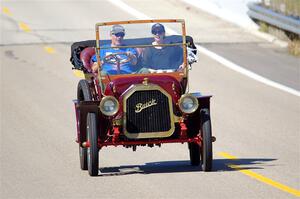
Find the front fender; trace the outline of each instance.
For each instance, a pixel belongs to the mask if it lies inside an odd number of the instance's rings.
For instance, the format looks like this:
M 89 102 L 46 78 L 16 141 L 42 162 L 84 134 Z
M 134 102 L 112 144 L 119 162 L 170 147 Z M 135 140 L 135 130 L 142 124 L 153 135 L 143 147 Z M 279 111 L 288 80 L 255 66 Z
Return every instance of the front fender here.
M 193 137 L 197 135 L 199 132 L 201 124 L 201 120 L 200 113 L 201 109 L 208 108 L 206 109 L 210 110 L 210 98 L 213 96 L 209 95 L 203 95 L 199 92 L 195 93 L 192 93 L 192 95 L 196 97 L 198 100 L 199 106 L 197 110 L 192 114 L 188 115 L 186 118 L 187 133 L 189 137 Z
M 77 114 L 76 115 L 78 123 L 79 123 L 77 135 L 77 140 L 79 144 L 82 144 L 85 140 L 86 142 L 86 134 L 87 118 L 87 114 L 90 113 L 94 113 L 98 116 L 96 117 L 99 118 L 100 112 L 98 107 L 100 103 L 100 101 L 80 101 L 80 102 L 75 104 Z

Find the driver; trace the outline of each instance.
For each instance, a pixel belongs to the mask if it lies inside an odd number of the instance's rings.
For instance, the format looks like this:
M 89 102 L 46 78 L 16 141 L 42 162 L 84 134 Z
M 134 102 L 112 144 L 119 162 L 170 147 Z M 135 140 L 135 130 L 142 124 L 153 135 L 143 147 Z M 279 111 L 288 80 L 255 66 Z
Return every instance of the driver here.
M 126 74 L 130 74 L 136 71 L 137 57 L 137 51 L 133 48 L 110 48 L 112 47 L 116 47 L 124 45 L 123 43 L 123 39 L 125 35 L 125 30 L 123 26 L 119 25 L 114 25 L 111 29 L 110 34 L 111 40 L 111 44 L 109 45 L 105 45 L 101 46 L 100 51 L 100 55 L 102 71 L 101 72 L 105 74 L 119 74 L 117 73 Z M 92 63 L 93 61 L 92 69 L 95 73 L 98 69 L 98 67 L 96 55 L 93 55 L 91 59 Z

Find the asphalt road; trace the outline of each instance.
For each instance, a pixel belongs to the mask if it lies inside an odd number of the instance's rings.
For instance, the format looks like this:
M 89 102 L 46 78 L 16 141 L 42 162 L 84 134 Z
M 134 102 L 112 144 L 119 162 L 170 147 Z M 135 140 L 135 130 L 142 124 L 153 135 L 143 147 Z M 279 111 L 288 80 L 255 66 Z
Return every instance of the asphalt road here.
M 75 141 L 75 119 L 72 101 L 76 96 L 78 78 L 73 75 L 69 59 L 71 42 L 89 39 L 94 37 L 93 27 L 96 22 L 134 19 L 136 18 L 107 1 L 1 1 L 1 44 L 0 48 L 1 78 L 1 179 L 0 198 L 294 198 L 300 192 L 300 104 L 299 97 L 260 83 L 227 68 L 210 58 L 200 53 L 198 63 L 194 64 L 191 74 L 190 90 L 213 95 L 211 107 L 213 127 L 213 134 L 218 138 L 214 145 L 214 168 L 212 172 L 205 173 L 196 168 L 189 166 L 188 150 L 186 145 L 178 144 L 166 144 L 159 148 L 137 148 L 136 152 L 120 147 L 104 148 L 100 153 L 100 176 L 93 178 L 79 169 L 78 147 Z M 260 70 L 267 71 L 268 77 L 274 81 L 282 79 L 293 79 L 287 86 L 299 87 L 299 60 L 286 54 L 283 49 L 253 36 L 233 25 L 176 1 L 123 1 L 152 18 L 182 18 L 186 20 L 188 33 L 194 37 L 197 43 L 201 43 L 243 66 L 260 66 Z M 237 56 L 238 49 L 247 49 L 250 53 L 241 53 Z M 265 52 L 258 60 L 253 52 Z M 230 168 L 227 164 L 235 164 L 239 169 Z M 288 68 L 283 65 L 285 61 L 290 64 Z M 232 160 L 228 154 L 238 158 Z M 281 68 L 277 72 L 273 68 Z M 261 178 L 255 178 L 258 173 Z M 232 49 L 233 44 L 238 47 Z

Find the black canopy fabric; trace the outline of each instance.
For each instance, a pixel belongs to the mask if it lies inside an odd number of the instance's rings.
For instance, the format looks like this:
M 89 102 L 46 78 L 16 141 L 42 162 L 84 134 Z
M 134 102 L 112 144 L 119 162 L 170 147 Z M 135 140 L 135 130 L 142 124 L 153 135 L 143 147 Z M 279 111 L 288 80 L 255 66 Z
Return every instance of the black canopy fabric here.
M 83 64 L 81 60 L 80 59 L 80 54 L 83 49 L 89 47 L 96 47 L 96 40 L 85 40 L 87 41 L 82 41 L 73 43 L 71 46 L 71 56 L 70 61 L 74 67 L 75 69 L 84 70 Z M 124 39 L 123 43 L 127 46 L 144 45 L 151 45 L 153 41 L 153 40 L 152 36 L 151 38 L 146 38 L 128 39 Z M 180 35 L 173 35 L 171 36 L 167 36 L 165 39 L 165 43 L 169 44 L 176 43 L 182 43 L 182 36 Z M 197 50 L 195 45 L 191 36 L 186 36 L 186 41 L 188 45 L 188 47 L 193 49 L 195 55 L 197 51 Z M 112 42 L 109 40 L 100 40 L 100 46 L 109 44 Z

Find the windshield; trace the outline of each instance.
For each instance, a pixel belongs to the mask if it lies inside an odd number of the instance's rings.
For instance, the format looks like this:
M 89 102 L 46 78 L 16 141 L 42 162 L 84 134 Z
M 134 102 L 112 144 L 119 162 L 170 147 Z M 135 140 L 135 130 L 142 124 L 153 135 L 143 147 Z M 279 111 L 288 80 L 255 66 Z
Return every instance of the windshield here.
M 93 60 L 95 63 L 99 59 L 101 65 L 100 70 L 102 75 L 138 74 L 149 73 L 160 73 L 179 72 L 183 70 L 184 66 L 184 57 L 182 29 L 182 24 L 178 22 L 166 23 L 159 22 L 161 23 L 148 23 L 126 24 L 120 24 L 99 26 L 99 47 L 97 51 L 98 56 L 93 56 Z

